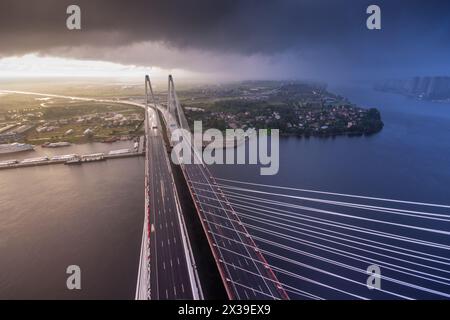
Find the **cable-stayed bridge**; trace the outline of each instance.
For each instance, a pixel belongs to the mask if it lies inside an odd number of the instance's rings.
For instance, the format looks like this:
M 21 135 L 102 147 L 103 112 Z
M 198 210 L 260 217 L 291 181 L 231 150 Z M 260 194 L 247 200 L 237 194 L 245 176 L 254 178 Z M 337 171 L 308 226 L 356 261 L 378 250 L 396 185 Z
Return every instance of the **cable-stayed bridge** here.
M 229 298 L 235 299 L 450 299 L 450 205 L 445 205 L 330 192 L 215 178 L 201 160 L 200 150 L 195 148 L 186 118 L 179 102 L 172 77 L 169 77 L 166 107 L 155 101 L 149 78 L 146 78 L 148 120 L 147 131 L 149 150 L 147 157 L 147 210 L 143 246 L 147 248 L 142 270 L 149 275 L 140 278 L 143 286 L 149 290 L 137 298 L 160 299 L 173 298 L 202 299 L 201 284 L 195 267 L 185 225 L 179 207 L 177 215 L 166 217 L 168 224 L 176 217 L 179 221 L 176 230 L 187 239 L 179 248 L 168 254 L 172 258 L 185 254 L 179 273 L 186 275 L 181 279 L 161 280 L 152 268 L 158 267 L 154 262 L 162 248 L 158 248 L 158 229 L 154 227 L 159 208 L 152 205 L 158 202 L 158 181 L 162 175 L 171 176 L 170 169 L 160 171 L 158 155 L 167 157 L 161 136 L 158 111 L 162 116 L 169 137 L 178 129 L 183 129 L 183 141 L 190 143 L 192 158 L 198 162 L 183 163 L 185 159 L 178 159 L 198 216 Z M 173 281 L 182 281 L 185 288 L 190 287 L 191 291 L 176 297 L 154 293 L 156 281 L 165 290 L 177 284 Z M 381 273 L 374 274 L 369 271 L 374 265 Z M 177 203 L 176 188 L 172 202 Z M 175 249 L 166 245 L 165 250 Z M 380 287 L 374 287 L 378 280 Z
M 174 298 L 184 299 L 201 298 L 201 285 L 198 280 L 188 238 L 175 188 L 168 158 L 164 148 L 158 112 L 162 114 L 169 136 L 175 129 L 183 129 L 189 135 L 189 127 L 177 97 L 172 77 L 169 75 L 168 101 L 166 109 L 155 102 L 149 77 L 146 77 L 147 110 L 146 131 L 148 149 L 146 160 L 146 217 L 142 245 L 141 262 L 136 297 L 142 299 L 167 299 Z M 233 213 L 231 205 L 223 202 L 226 198 L 206 166 L 202 164 L 182 164 L 181 169 L 186 180 L 200 220 L 228 297 L 232 299 L 289 299 L 287 294 L 237 215 Z M 203 183 L 214 198 L 207 200 L 201 196 L 204 192 L 197 189 L 197 183 Z M 181 281 L 185 290 L 178 295 L 168 294 L 180 284 L 176 281 Z M 179 238 L 184 238 L 184 244 L 180 241 L 170 244 L 170 237 L 177 233 Z M 178 270 L 173 270 L 173 262 L 177 260 L 182 260 L 182 264 L 174 264 Z M 198 157 L 197 150 L 191 145 L 193 157 Z M 170 236 L 165 235 L 165 227 L 171 227 Z M 217 208 L 211 209 L 206 203 L 216 204 Z M 176 195 L 167 200 L 168 194 L 172 192 Z M 186 136 L 184 141 L 191 141 L 191 136 Z M 175 274 L 185 274 L 176 279 Z M 172 277 L 166 278 L 166 274 L 172 273 Z M 186 288 L 192 288 L 192 294 L 186 290 Z M 152 101 L 152 111 L 149 107 Z M 214 215 L 220 215 L 220 220 Z M 170 265 L 167 259 L 173 261 Z M 169 190 L 164 187 L 170 185 Z
M 228 284 L 228 293 L 231 298 L 240 299 L 252 298 L 291 299 L 450 299 L 450 205 L 347 194 L 218 178 L 214 178 L 207 167 L 202 165 L 184 165 L 184 173 L 206 233 L 224 282 Z M 57 97 L 77 100 L 127 104 L 145 108 L 147 145 L 146 170 L 146 201 L 139 273 L 136 299 L 204 299 L 179 203 L 162 137 L 161 125 L 156 110 L 163 114 L 169 130 L 182 123 L 186 124 L 172 81 L 173 91 L 169 90 L 168 108 L 156 103 L 148 85 L 147 103 L 128 101 L 86 98 L 19 91 L 6 91 L 13 93 Z M 372 265 L 380 266 L 380 289 L 369 289 L 367 268 Z
M 419 298 L 450 299 L 450 206 L 446 205 L 311 190 L 215 178 L 203 163 L 182 163 L 181 167 L 193 200 L 229 297 L 235 299 L 269 298 L 278 299 L 413 299 Z M 177 97 L 172 77 L 169 77 L 167 108 L 159 107 L 170 133 L 174 128 L 190 129 Z M 380 280 L 381 287 L 374 288 L 369 282 L 370 277 Z M 367 270 L 372 266 L 378 267 L 381 273 L 375 276 Z M 192 156 L 200 160 L 199 151 L 193 147 Z M 182 137 L 187 141 L 192 141 L 190 137 Z

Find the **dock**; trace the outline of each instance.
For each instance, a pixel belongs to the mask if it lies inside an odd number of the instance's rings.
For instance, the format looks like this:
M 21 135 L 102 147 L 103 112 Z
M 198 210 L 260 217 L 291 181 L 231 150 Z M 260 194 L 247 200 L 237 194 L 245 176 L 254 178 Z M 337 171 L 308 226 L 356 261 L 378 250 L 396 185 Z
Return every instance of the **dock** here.
M 112 152 L 107 154 L 103 153 L 90 154 L 86 155 L 79 155 L 75 154 L 71 155 L 55 156 L 51 158 L 45 157 L 27 159 L 20 161 L 15 160 L 11 160 L 0 162 L 0 170 L 5 169 L 14 169 L 27 167 L 40 166 L 52 165 L 61 164 L 69 165 L 78 164 L 82 164 L 101 161 L 118 159 L 122 158 L 135 157 L 145 156 L 145 151 L 140 152 L 134 151 L 125 152 L 125 150 L 119 150 L 123 152 L 116 153 Z

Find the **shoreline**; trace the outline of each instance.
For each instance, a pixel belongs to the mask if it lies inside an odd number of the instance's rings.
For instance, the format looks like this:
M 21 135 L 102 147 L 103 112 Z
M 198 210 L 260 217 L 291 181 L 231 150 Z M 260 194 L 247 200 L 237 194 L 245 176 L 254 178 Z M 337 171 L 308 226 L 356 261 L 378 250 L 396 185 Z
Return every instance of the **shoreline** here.
M 350 138 L 357 137 L 367 136 L 371 136 L 380 133 L 383 129 L 384 125 L 383 127 L 376 131 L 372 132 L 354 132 L 348 131 L 340 133 L 320 134 L 308 134 L 310 135 L 305 134 L 285 133 L 280 133 L 280 137 L 288 137 L 307 138 L 305 139 L 314 138 L 330 138 L 346 136 Z

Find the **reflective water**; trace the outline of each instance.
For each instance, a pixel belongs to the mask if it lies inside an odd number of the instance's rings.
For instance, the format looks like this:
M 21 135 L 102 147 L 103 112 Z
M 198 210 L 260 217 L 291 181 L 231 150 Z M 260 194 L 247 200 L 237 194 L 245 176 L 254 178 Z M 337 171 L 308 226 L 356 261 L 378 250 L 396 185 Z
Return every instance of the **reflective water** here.
M 144 197 L 143 188 L 144 178 L 143 173 L 144 157 L 139 157 L 104 161 L 74 166 L 54 165 L 6 170 L 0 172 L 0 298 L 6 299 L 29 298 L 58 298 L 69 299 L 76 298 L 133 299 L 134 295 L 142 230 Z M 38 157 L 43 153 L 52 154 L 86 153 L 97 152 L 128 147 L 129 141 L 110 144 L 92 144 L 53 149 L 39 149 L 34 152 L 15 154 L 14 158 Z M 70 265 L 79 265 L 82 273 L 82 291 L 69 291 L 66 287 L 66 268 Z

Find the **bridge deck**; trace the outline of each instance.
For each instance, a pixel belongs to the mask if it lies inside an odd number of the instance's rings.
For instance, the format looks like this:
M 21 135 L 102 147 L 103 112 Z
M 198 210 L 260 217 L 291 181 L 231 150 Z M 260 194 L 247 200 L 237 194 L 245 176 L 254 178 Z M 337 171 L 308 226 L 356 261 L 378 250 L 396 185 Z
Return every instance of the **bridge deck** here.
M 192 290 L 185 247 L 183 243 L 181 227 L 178 214 L 177 202 L 174 183 L 169 167 L 166 150 L 161 136 L 158 129 L 152 129 L 153 125 L 149 128 L 148 141 L 148 164 L 149 186 L 148 190 L 149 206 L 150 241 L 150 275 L 151 299 L 193 299 L 194 297 Z

